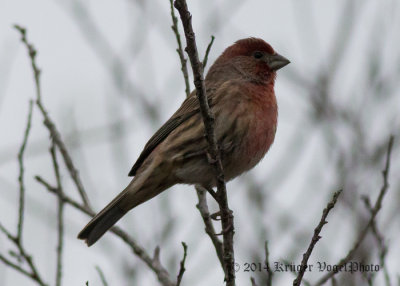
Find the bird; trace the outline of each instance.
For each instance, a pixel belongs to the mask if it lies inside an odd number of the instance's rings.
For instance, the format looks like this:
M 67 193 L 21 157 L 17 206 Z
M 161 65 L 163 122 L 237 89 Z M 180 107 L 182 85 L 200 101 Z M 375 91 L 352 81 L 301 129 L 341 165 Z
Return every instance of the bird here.
M 214 125 L 216 138 L 219 149 L 225 180 L 229 181 L 254 167 L 266 154 L 274 140 L 277 127 L 278 109 L 274 89 L 277 70 L 289 64 L 289 60 L 275 51 L 270 44 L 259 38 L 249 37 L 237 41 L 225 49 L 209 69 L 204 81 L 208 103 L 215 118 Z M 84 240 L 89 247 L 100 239 L 114 224 L 132 209 L 177 184 L 201 185 L 207 188 L 216 187 L 216 179 L 214 171 L 209 162 L 208 145 L 198 99 L 194 90 L 183 102 L 176 112 L 161 126 L 149 140 L 128 175 L 134 177 L 126 188 L 118 195 L 86 225 L 78 235 L 78 238 Z

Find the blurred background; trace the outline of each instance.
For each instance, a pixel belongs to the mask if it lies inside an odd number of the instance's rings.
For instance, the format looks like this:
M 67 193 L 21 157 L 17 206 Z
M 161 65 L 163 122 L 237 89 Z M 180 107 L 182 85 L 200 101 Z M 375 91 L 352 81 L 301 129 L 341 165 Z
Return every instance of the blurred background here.
M 264 160 L 253 170 L 228 184 L 230 206 L 235 216 L 235 258 L 240 267 L 237 276 L 237 285 L 250 285 L 250 277 L 254 276 L 260 285 L 265 285 L 266 272 L 244 272 L 245 263 L 264 263 L 264 242 L 269 242 L 270 262 L 300 263 L 323 210 L 335 191 L 344 190 L 336 206 L 330 214 L 309 263 L 325 262 L 333 265 L 346 255 L 371 215 L 361 198 L 366 195 L 374 203 L 382 186 L 382 173 L 390 134 L 396 135 L 389 178 L 390 187 L 377 218 L 377 224 L 387 248 L 385 264 L 392 286 L 398 283 L 400 260 L 400 176 L 399 152 L 400 108 L 400 2 L 393 0 L 324 1 L 308 0 L 257 1 L 223 0 L 217 1 L 188 1 L 201 59 L 212 35 L 216 37 L 209 56 L 209 66 L 224 49 L 238 39 L 252 36 L 264 38 L 277 51 L 291 60 L 291 64 L 280 71 L 276 83 L 276 91 L 279 108 L 279 122 L 275 142 Z M 42 99 L 71 153 L 93 207 L 97 212 L 129 183 L 128 172 L 147 141 L 163 122 L 179 107 L 185 96 L 175 37 L 171 29 L 170 4 L 168 0 L 130 0 L 102 1 L 62 0 L 2 0 L 0 6 L 0 220 L 7 229 L 15 231 L 18 217 L 18 150 L 22 142 L 30 99 L 35 99 L 35 88 L 29 59 L 18 32 L 11 26 L 18 24 L 28 28 L 28 38 L 38 50 L 37 63 L 41 69 Z M 171 189 L 136 209 L 120 221 L 119 225 L 134 237 L 151 254 L 158 245 L 161 249 L 161 261 L 175 280 L 182 255 L 181 240 L 188 244 L 188 256 L 182 285 L 223 285 L 223 273 L 196 206 L 197 197 L 193 187 L 179 186 Z M 33 179 L 37 174 L 56 184 L 49 152 L 50 140 L 39 110 L 34 108 L 31 134 L 25 154 L 26 208 L 23 243 L 33 258 L 44 280 L 52 286 L 55 278 L 57 234 L 56 227 L 57 198 Z M 75 237 L 90 218 L 75 209 L 65 206 L 65 247 L 63 261 L 63 285 L 102 285 L 96 267 L 100 267 L 110 285 L 160 285 L 154 273 L 110 232 L 93 247 L 89 248 Z M 375 238 L 369 234 L 352 260 L 368 264 L 380 264 L 381 250 Z M 0 262 L 0 285 L 37 285 L 32 281 Z M 366 285 L 371 273 L 342 274 L 335 276 L 340 285 Z M 63 164 L 60 165 L 63 187 L 68 195 L 79 200 L 78 193 Z M 289 284 L 296 276 L 290 272 L 279 272 L 274 275 L 273 285 Z M 6 256 L 14 247 L 2 233 L 0 234 L 0 253 Z M 388 285 L 381 270 L 372 277 L 374 285 Z M 305 274 L 307 281 L 317 281 L 325 272 L 312 271 Z M 208 197 L 211 212 L 217 211 L 217 205 Z

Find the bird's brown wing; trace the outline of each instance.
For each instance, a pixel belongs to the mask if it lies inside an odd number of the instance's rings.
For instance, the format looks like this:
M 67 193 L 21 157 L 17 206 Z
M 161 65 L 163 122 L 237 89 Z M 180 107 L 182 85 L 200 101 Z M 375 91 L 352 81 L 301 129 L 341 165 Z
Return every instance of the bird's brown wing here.
M 130 176 L 134 176 L 145 160 L 156 147 L 175 129 L 181 124 L 191 117 L 195 114 L 199 112 L 199 105 L 197 97 L 195 96 L 195 92 L 191 92 L 193 93 L 183 102 L 181 106 L 163 126 L 152 136 L 145 146 L 139 157 L 133 166 L 128 175 Z M 211 99 L 209 103 L 211 106 Z

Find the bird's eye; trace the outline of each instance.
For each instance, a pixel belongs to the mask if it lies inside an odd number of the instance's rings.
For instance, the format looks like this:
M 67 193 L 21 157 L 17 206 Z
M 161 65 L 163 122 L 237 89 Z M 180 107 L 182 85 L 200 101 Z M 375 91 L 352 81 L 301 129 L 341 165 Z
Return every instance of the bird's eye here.
M 254 58 L 259 59 L 263 57 L 263 53 L 258 51 L 257 51 L 253 54 Z

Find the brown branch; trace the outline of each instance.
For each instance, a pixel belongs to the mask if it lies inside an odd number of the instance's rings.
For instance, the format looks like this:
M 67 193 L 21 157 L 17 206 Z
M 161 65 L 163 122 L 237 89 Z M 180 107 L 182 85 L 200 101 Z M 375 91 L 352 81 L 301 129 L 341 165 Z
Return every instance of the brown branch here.
M 293 286 L 300 286 L 305 272 L 307 268 L 308 262 L 309 257 L 310 257 L 315 245 L 319 240 L 321 238 L 320 233 L 323 227 L 327 222 L 326 220 L 329 213 L 331 209 L 333 209 L 342 190 L 339 191 L 334 193 L 332 200 L 328 203 L 327 207 L 323 210 L 323 213 L 320 221 L 317 227 L 315 228 L 313 237 L 312 238 L 309 246 L 307 250 L 303 255 L 303 258 L 301 263 L 300 270 L 296 278 L 293 282 Z
M 189 97 L 190 93 L 190 87 L 188 71 L 187 66 L 187 59 L 185 58 L 181 40 L 181 38 L 178 27 L 178 20 L 175 14 L 173 6 L 173 0 L 170 0 L 170 6 L 172 22 L 173 23 L 171 27 L 175 35 L 178 46 L 176 50 L 179 56 L 180 61 L 181 65 L 181 69 L 184 79 L 186 96 Z
M 19 205 L 18 218 L 17 233 L 16 237 L 18 241 L 22 239 L 22 235 L 24 216 L 25 196 L 24 173 L 24 169 L 23 158 L 27 143 L 31 127 L 32 118 L 33 110 L 33 102 L 34 101 L 30 100 L 29 105 L 28 117 L 25 131 L 22 144 L 18 153 L 19 173 L 18 181 L 19 183 Z
M 183 250 L 184 250 L 183 257 L 180 263 L 180 269 L 177 277 L 177 281 L 176 286 L 180 286 L 183 275 L 186 269 L 185 268 L 185 263 L 187 255 L 187 246 L 185 242 L 182 242 Z
M 37 66 L 36 61 L 36 56 L 37 52 L 32 44 L 29 43 L 26 36 L 26 29 L 20 26 L 16 25 L 14 27 L 20 32 L 21 36 L 21 40 L 26 47 L 27 48 L 32 67 L 35 82 L 36 92 L 36 104 L 40 110 L 44 118 L 44 123 L 48 130 L 52 139 L 59 149 L 61 154 L 62 154 L 63 158 L 71 177 L 75 183 L 84 205 L 89 206 L 89 202 L 78 172 L 74 165 L 71 157 L 55 125 L 49 116 L 47 112 L 42 103 L 41 96 L 40 74 L 40 70 Z
M 222 243 L 218 238 L 215 231 L 212 221 L 210 217 L 210 214 L 207 203 L 206 194 L 207 190 L 204 188 L 198 185 L 195 186 L 195 187 L 198 198 L 198 203 L 196 206 L 200 213 L 202 217 L 205 226 L 205 230 L 207 234 L 210 238 L 213 244 L 215 249 L 222 268 L 223 268 L 224 272 L 226 272 L 223 258 L 223 247 Z
M 211 220 L 206 198 L 206 190 L 217 200 L 215 192 L 212 190 L 206 189 L 198 185 L 194 187 L 198 196 L 199 202 L 196 206 L 198 209 L 203 219 L 205 226 L 205 231 L 209 236 L 216 250 L 217 255 L 226 276 L 226 272 L 223 259 L 223 250 L 221 241 L 218 238 Z M 170 0 L 170 5 L 172 21 L 173 22 L 172 29 L 176 37 L 177 43 L 178 45 L 177 52 L 179 56 L 181 64 L 181 70 L 184 78 L 186 89 L 185 88 L 186 97 L 190 97 L 190 87 L 187 66 L 187 60 L 184 56 L 183 48 L 182 47 L 181 38 L 177 24 L 178 20 L 174 13 L 173 0 Z M 203 68 L 207 64 L 208 56 L 215 38 L 214 36 L 211 36 L 211 40 L 206 50 L 205 56 L 203 60 Z
M 385 195 L 389 186 L 388 180 L 388 176 L 390 168 L 390 161 L 394 138 L 392 135 L 389 140 L 387 152 L 385 168 L 382 172 L 383 182 L 380 192 L 374 206 L 371 211 L 371 215 L 369 220 L 367 224 L 364 228 L 359 235 L 352 248 L 345 257 L 340 260 L 337 264 L 337 269 L 341 269 L 343 265 L 345 265 L 353 256 L 365 238 L 368 231 L 372 226 L 375 219 L 378 213 L 382 206 L 382 202 Z M 315 285 L 318 286 L 322 285 L 337 273 L 333 271 L 328 273 L 321 278 Z
M 141 246 L 121 228 L 114 226 L 109 230 L 121 239 L 131 248 L 132 252 L 140 258 L 149 268 L 153 270 L 161 284 L 165 286 L 175 286 L 175 283 L 170 279 L 168 271 L 163 267 L 157 257 L 151 258 L 147 253 L 145 249 Z M 75 208 L 92 217 L 93 217 L 97 214 L 89 207 L 81 204 L 65 194 L 61 194 L 58 190 L 41 177 L 39 176 L 35 176 L 35 179 L 41 184 L 50 192 L 58 196 L 67 204 Z
M 221 213 L 221 218 L 223 238 L 224 260 L 226 271 L 225 277 L 227 286 L 235 285 L 234 256 L 233 240 L 234 230 L 234 226 L 233 215 L 229 208 L 224 177 L 223 169 L 214 129 L 214 124 L 215 118 L 209 107 L 206 92 L 203 73 L 203 68 L 199 58 L 194 34 L 191 21 L 191 17 L 185 0 L 175 0 L 174 5 L 179 12 L 185 33 L 186 43 L 186 48 L 192 67 L 197 96 L 199 101 L 202 117 L 204 122 L 206 137 L 209 147 L 210 163 L 214 169 L 217 188 L 217 193 L 219 198 L 218 202 Z

